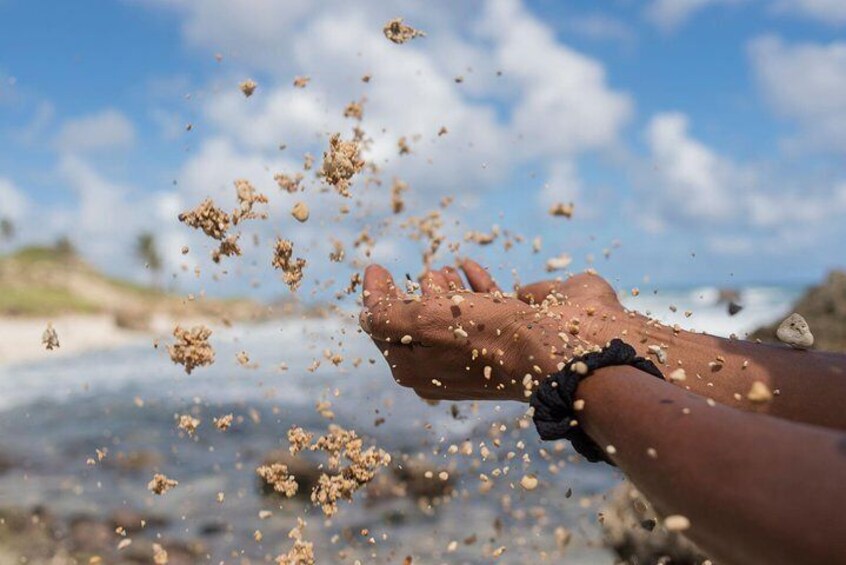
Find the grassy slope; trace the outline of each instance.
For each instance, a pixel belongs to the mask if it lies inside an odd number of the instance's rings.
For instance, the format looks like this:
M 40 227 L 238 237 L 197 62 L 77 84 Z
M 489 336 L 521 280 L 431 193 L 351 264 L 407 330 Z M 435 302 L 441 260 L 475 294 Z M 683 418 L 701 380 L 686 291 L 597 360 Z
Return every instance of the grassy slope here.
M 188 303 L 183 298 L 148 287 L 109 277 L 97 271 L 78 257 L 46 247 L 28 247 L 6 256 L 0 257 L 0 315 L 33 316 L 48 316 L 72 313 L 145 313 L 161 312 L 178 315 L 194 314 L 198 315 L 227 316 L 235 321 L 266 316 L 263 306 L 248 300 L 206 300 Z

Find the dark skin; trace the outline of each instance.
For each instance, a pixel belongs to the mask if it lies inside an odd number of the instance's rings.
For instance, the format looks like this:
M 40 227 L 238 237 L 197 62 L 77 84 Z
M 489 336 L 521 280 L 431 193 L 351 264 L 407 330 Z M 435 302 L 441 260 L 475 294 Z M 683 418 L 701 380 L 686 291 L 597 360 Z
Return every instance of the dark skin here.
M 377 265 L 369 266 L 364 279 L 365 303 L 362 324 L 383 351 L 389 351 L 388 361 L 399 384 L 413 388 L 424 398 L 468 399 L 526 399 L 520 385 L 526 373 L 542 377 L 556 371 L 558 364 L 569 359 L 577 346 L 603 345 L 617 336 L 634 346 L 641 355 L 659 361 L 648 349 L 648 345 L 662 345 L 668 359 L 662 370 L 666 375 L 680 367 L 685 369 L 686 379 L 675 384 L 726 405 L 801 422 L 846 430 L 846 380 L 846 356 L 721 338 L 673 329 L 624 310 L 611 286 L 598 275 L 580 274 L 563 281 L 544 281 L 519 288 L 515 299 L 498 295 L 501 291 L 486 270 L 470 259 L 460 265 L 470 288 L 466 288 L 457 270 L 450 267 L 425 273 L 421 281 L 422 296 L 415 298 L 400 291 L 387 271 Z M 778 393 L 770 403 L 754 403 L 746 397 L 756 380 Z M 486 364 L 493 368 L 496 386 L 465 377 L 480 373 Z M 420 365 L 421 346 L 438 348 L 438 359 Z M 548 299 L 558 302 L 542 312 L 528 305 Z M 469 333 L 467 339 L 457 339 L 451 328 L 459 324 Z M 413 340 L 411 347 L 400 344 L 401 337 L 409 334 Z M 451 297 L 458 294 L 465 300 L 457 306 Z M 568 336 L 568 344 L 558 337 L 562 333 Z M 442 383 L 441 387 L 432 384 L 433 377 Z M 473 360 L 473 348 L 481 354 Z M 504 356 L 496 356 L 497 349 L 505 352 Z
M 682 514 L 692 525 L 685 533 L 719 563 L 755 564 L 846 563 L 846 528 L 840 514 L 846 499 L 846 435 L 840 432 L 748 412 L 720 405 L 709 406 L 703 398 L 628 367 L 602 369 L 579 385 L 578 396 L 586 402 L 580 420 L 589 436 L 601 446 L 614 445 L 615 453 L 610 457 L 662 515 Z
M 602 369 L 579 385 L 578 395 L 585 403 L 578 422 L 600 446 L 613 446 L 609 455 L 663 515 L 681 514 L 691 522 L 686 533 L 707 552 L 723 563 L 846 563 L 846 527 L 838 515 L 846 500 L 842 479 L 846 474 L 846 376 L 846 356 L 734 341 L 667 328 L 623 309 L 611 287 L 597 275 L 582 274 L 563 281 L 545 281 L 518 289 L 517 297 L 504 296 L 485 270 L 470 260 L 461 265 L 468 289 L 457 270 L 447 268 L 423 274 L 420 297 L 399 292 L 386 269 L 371 265 L 365 274 L 362 325 L 385 355 L 396 381 L 428 399 L 525 400 L 532 389 L 563 362 L 588 347 L 620 337 L 647 356 L 649 345 L 661 345 L 668 357 L 662 371 L 666 376 L 681 365 L 687 378 L 670 384 L 628 367 Z M 746 396 L 755 380 L 780 393 L 768 402 L 752 402 Z
M 457 272 L 451 268 L 426 273 L 421 281 L 421 296 L 405 295 L 396 285 L 388 272 L 376 264 L 367 268 L 364 283 L 364 310 L 361 316 L 361 324 L 384 354 L 398 383 L 414 389 L 417 394 L 428 399 L 451 399 L 526 400 L 521 383 L 526 373 L 539 377 L 556 371 L 558 364 L 567 359 L 567 344 L 557 335 L 565 330 L 573 345 L 585 342 L 565 328 L 567 321 L 579 315 L 583 306 L 598 311 L 622 310 L 610 286 L 597 276 L 583 275 L 572 278 L 568 290 L 579 303 L 579 307 L 566 304 L 556 305 L 549 312 L 556 317 L 539 316 L 538 311 L 525 301 L 502 296 L 484 269 L 472 262 L 465 262 L 462 268 L 474 292 L 467 292 Z M 586 319 L 578 331 L 583 331 L 598 320 Z M 491 379 L 484 378 L 486 366 L 491 368 Z M 401 342 L 406 335 L 412 340 L 408 345 Z M 432 348 L 438 353 L 429 359 Z

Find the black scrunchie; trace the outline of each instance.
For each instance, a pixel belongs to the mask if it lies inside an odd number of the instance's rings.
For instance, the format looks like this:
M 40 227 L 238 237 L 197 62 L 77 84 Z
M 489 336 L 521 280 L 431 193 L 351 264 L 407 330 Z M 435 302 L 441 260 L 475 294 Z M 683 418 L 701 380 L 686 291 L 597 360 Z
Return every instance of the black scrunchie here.
M 530 403 L 534 410 L 533 419 L 540 437 L 544 440 L 568 439 L 576 451 L 591 462 L 604 461 L 614 466 L 604 451 L 590 438 L 580 426 L 570 424 L 577 418 L 573 407 L 576 390 L 580 382 L 598 369 L 609 366 L 629 365 L 663 380 L 663 375 L 652 361 L 636 355 L 634 348 L 619 339 L 614 339 L 604 349 L 570 360 L 560 372 L 552 375 L 540 384 L 539 388 L 530 396 Z M 573 365 L 578 362 L 584 363 L 588 370 L 584 375 L 573 370 Z

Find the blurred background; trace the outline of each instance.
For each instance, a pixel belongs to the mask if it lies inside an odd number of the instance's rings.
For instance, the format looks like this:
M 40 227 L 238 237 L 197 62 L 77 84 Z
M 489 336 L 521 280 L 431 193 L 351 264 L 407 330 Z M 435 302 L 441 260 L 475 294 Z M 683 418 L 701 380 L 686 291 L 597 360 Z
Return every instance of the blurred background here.
M 807 318 L 821 349 L 846 349 L 846 221 L 846 3 L 839 0 L 498 0 L 469 2 L 221 0 L 132 0 L 89 3 L 0 1 L 0 563 L 150 563 L 159 543 L 174 563 L 261 563 L 287 551 L 297 517 L 305 517 L 320 562 L 484 563 L 494 558 L 512 564 L 535 558 L 609 564 L 633 536 L 611 491 L 623 481 L 612 469 L 579 463 L 567 445 L 542 445 L 524 423 L 522 406 L 451 403 L 429 406 L 394 384 L 380 354 L 357 329 L 356 274 L 371 261 L 416 278 L 428 260 L 439 266 L 469 255 L 486 264 L 503 287 L 594 268 L 617 288 L 627 305 L 667 322 L 719 335 L 771 339 L 773 323 L 795 310 Z M 396 463 L 330 521 L 303 496 L 289 500 L 266 496 L 254 469 L 265 460 L 287 460 L 286 431 L 295 423 L 322 434 L 329 423 L 326 413 L 391 453 Z M 239 224 L 241 256 L 212 260 L 216 243 L 177 219 L 209 196 L 227 212 L 237 205 L 234 180 L 246 179 L 267 198 L 267 220 Z M 360 137 L 366 166 L 343 199 L 316 176 L 331 133 Z M 217 362 L 189 376 L 171 363 L 166 348 L 176 323 L 212 327 Z M 288 238 L 308 262 L 300 289 L 291 292 L 270 264 L 275 237 Z M 700 561 L 678 538 L 640 528 L 642 557 L 676 550 L 676 563 Z M 427 34 L 400 46 L 387 40 L 382 27 L 395 16 Z M 160 498 L 145 489 L 156 471 L 180 480 L 177 488 Z M 205 426 L 192 438 L 176 426 L 175 415 L 189 413 Z M 289 213 L 295 201 L 307 202 L 311 217 L 302 224 Z M 230 431 L 214 430 L 211 419 L 231 412 L 236 418 Z M 41 336 L 50 323 L 60 347 L 47 352 Z M 526 472 L 540 477 L 540 487 L 529 492 L 518 484 Z M 282 189 L 279 178 L 303 177 L 296 195 Z M 448 454 L 448 447 L 470 441 L 473 455 Z M 313 460 L 299 472 L 314 482 L 320 471 Z M 249 79 L 258 85 L 249 97 L 238 86 Z M 344 111 L 355 101 L 362 115 Z M 568 214 L 549 213 L 559 203 Z

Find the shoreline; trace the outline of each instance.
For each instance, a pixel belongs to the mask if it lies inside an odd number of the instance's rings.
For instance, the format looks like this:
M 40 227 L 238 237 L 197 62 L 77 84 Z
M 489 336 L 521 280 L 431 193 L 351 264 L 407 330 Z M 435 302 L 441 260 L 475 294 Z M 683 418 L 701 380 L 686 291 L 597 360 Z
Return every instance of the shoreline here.
M 175 324 L 189 325 L 215 323 L 209 318 L 178 319 L 165 315 L 157 315 L 152 318 L 147 329 L 128 329 L 119 325 L 112 314 L 70 314 L 52 317 L 0 317 L 0 368 L 5 369 L 23 364 L 73 356 L 90 352 L 115 349 L 120 347 L 147 343 L 151 345 L 155 339 L 169 337 Z M 59 347 L 48 351 L 42 341 L 42 335 L 49 322 L 58 333 Z
M 29 362 L 34 362 L 70 356 L 87 352 L 110 349 L 139 342 L 154 336 L 152 332 L 130 330 L 118 327 L 113 316 L 109 314 L 73 314 L 54 317 L 0 317 L 0 367 L 4 368 Z M 47 350 L 42 342 L 42 335 L 48 324 L 52 324 L 58 335 L 60 345 L 56 350 Z

